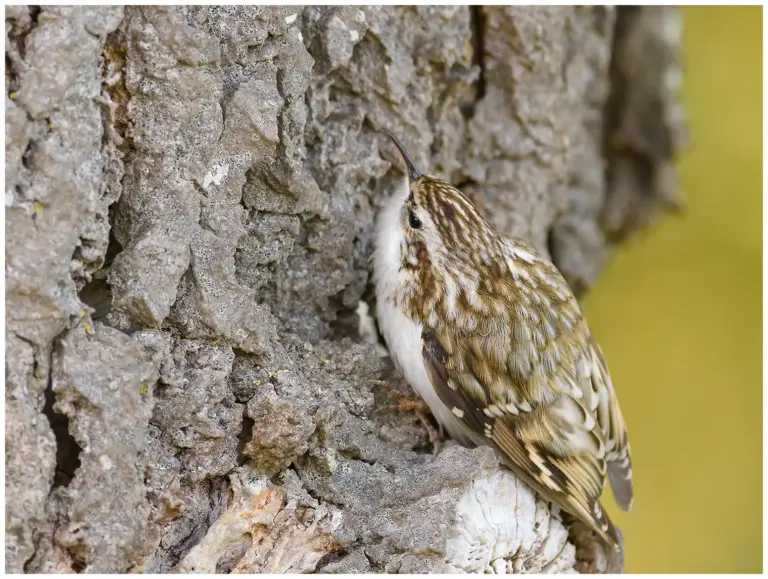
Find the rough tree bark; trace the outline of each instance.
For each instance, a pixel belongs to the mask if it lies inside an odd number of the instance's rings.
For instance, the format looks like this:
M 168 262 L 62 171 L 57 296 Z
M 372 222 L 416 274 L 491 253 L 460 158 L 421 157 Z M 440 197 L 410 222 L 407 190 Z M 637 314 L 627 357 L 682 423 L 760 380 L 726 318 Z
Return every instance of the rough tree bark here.
M 593 282 L 612 242 L 649 223 L 661 208 L 675 206 L 673 157 L 682 137 L 682 114 L 676 98 L 680 20 L 675 8 L 371 7 L 16 7 L 6 7 L 6 570 L 48 572 L 287 571 L 364 572 L 617 570 L 621 564 L 501 467 L 491 450 L 449 446 L 433 457 L 423 425 L 411 413 L 388 410 L 407 389 L 370 336 L 370 257 L 374 214 L 398 177 L 399 164 L 381 129 L 391 129 L 406 143 L 419 165 L 464 187 L 501 231 L 526 237 L 551 255 L 579 293 Z

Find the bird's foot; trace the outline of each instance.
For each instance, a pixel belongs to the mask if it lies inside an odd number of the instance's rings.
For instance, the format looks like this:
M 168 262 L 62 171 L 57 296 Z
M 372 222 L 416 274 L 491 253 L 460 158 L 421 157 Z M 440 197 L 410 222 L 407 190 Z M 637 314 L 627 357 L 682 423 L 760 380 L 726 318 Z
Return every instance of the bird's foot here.
M 438 454 L 441 444 L 444 440 L 442 433 L 442 426 L 435 428 L 430 418 L 431 412 L 426 402 L 420 397 L 410 395 L 386 386 L 382 386 L 382 390 L 389 396 L 397 401 L 396 404 L 381 408 L 380 411 L 393 412 L 413 412 L 419 419 L 425 428 L 430 442 L 433 446 L 433 454 Z
M 435 428 L 432 423 L 429 416 L 430 412 L 427 406 L 427 410 L 417 409 L 413 411 L 420 420 L 427 431 L 429 441 L 433 446 L 433 457 L 438 455 L 444 441 L 444 437 L 442 431 L 442 426 L 438 424 L 438 428 Z

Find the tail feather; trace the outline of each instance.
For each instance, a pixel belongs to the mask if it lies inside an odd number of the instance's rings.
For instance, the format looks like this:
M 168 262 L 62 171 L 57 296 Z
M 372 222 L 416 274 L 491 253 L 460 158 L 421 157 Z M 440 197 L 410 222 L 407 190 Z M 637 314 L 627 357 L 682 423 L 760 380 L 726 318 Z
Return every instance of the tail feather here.
M 629 445 L 627 445 L 621 455 L 608 463 L 608 476 L 614 497 L 619 507 L 624 511 L 631 511 L 633 499 L 633 491 L 631 461 L 629 457 Z

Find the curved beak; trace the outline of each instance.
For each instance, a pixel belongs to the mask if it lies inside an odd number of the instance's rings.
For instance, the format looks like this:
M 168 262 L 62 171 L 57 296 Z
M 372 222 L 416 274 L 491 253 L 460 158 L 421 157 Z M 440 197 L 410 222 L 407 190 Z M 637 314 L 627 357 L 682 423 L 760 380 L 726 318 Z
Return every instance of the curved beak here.
M 412 181 L 418 180 L 423 174 L 417 169 L 405 147 L 400 142 L 389 130 L 385 130 L 392 140 L 398 149 L 406 164 L 409 176 Z

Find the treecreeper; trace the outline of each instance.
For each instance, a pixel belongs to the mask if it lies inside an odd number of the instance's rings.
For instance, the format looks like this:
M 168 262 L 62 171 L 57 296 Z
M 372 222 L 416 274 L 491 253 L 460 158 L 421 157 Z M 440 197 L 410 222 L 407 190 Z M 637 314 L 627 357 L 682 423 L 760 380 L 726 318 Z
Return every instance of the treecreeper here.
M 554 502 L 590 527 L 605 543 L 619 551 L 619 534 L 600 504 L 607 476 L 619 507 L 630 511 L 633 495 L 630 449 L 627 431 L 604 357 L 585 320 L 575 296 L 555 265 L 524 240 L 509 238 L 492 229 L 467 196 L 447 182 L 419 172 L 403 145 L 390 134 L 406 164 L 405 180 L 379 214 L 374 261 L 378 323 L 395 364 L 454 440 L 466 446 L 487 445 L 496 450 L 507 467 L 547 500 Z

